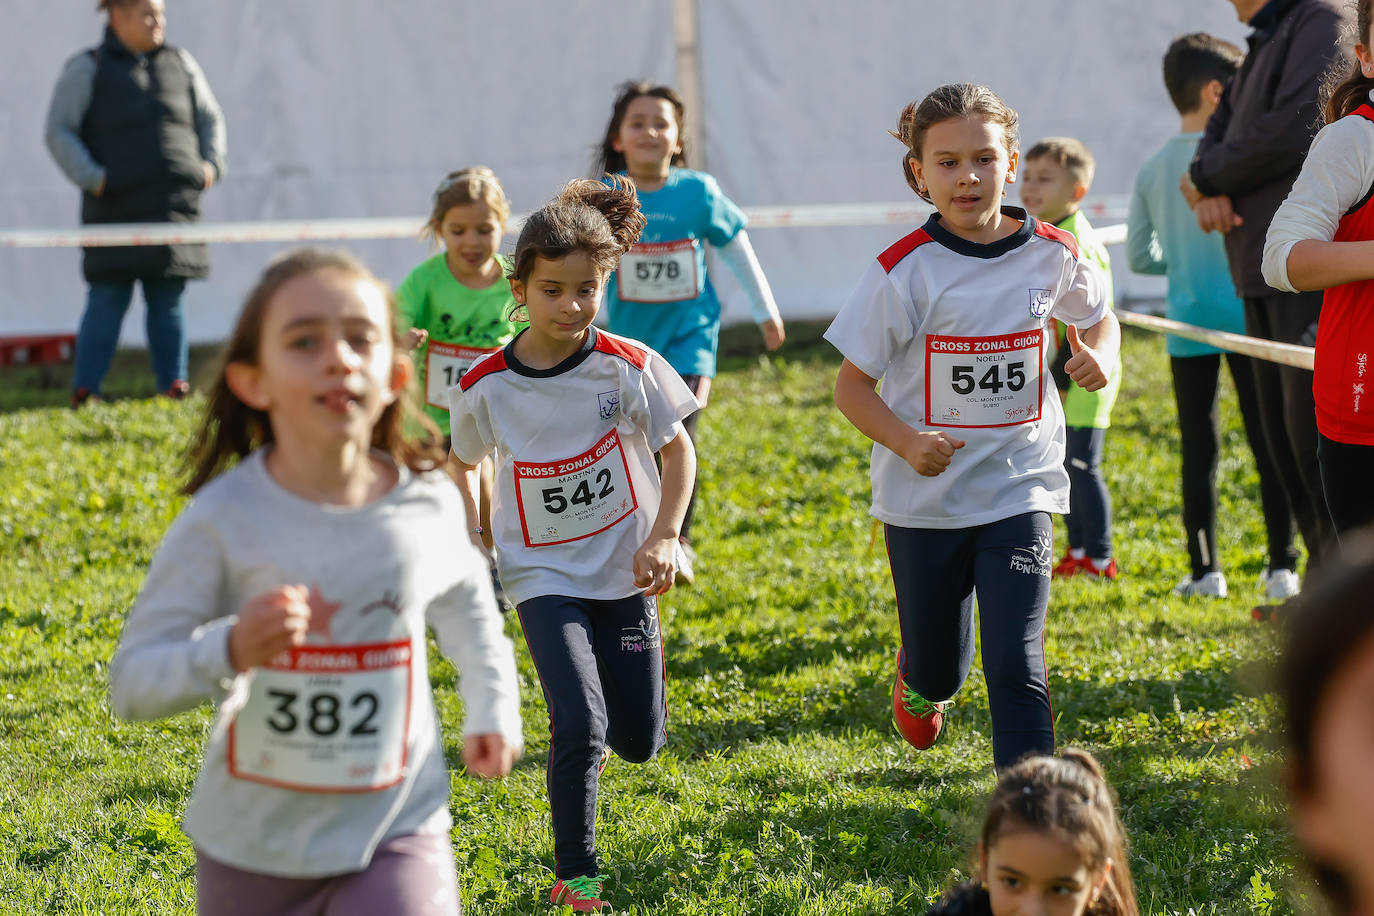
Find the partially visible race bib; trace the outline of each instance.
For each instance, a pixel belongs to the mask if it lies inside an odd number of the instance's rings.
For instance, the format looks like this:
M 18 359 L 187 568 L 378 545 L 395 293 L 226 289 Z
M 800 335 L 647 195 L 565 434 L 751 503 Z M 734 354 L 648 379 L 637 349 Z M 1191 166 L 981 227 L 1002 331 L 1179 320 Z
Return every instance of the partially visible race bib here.
M 635 244 L 621 259 L 617 277 L 619 299 L 624 301 L 661 303 L 695 299 L 699 290 L 697 272 L 697 242 L 694 238 L 664 242 Z
M 939 427 L 994 427 L 1015 425 L 1040 420 L 1042 406 L 1041 357 L 1044 331 L 1038 329 L 996 337 L 968 337 L 926 335 L 926 424 Z
M 339 646 L 302 646 L 286 652 L 254 671 L 248 700 L 230 725 L 228 740 L 228 768 L 233 777 L 299 791 L 334 793 L 373 792 L 398 783 L 405 774 L 410 709 L 412 644 L 408 639 L 396 642 Z
M 485 354 L 500 349 L 500 347 L 480 348 L 439 342 L 431 340 L 428 344 L 426 359 L 426 404 L 448 410 L 447 390 L 458 384 L 462 376 L 473 362 Z
M 637 506 L 626 458 L 615 428 L 584 453 L 566 460 L 544 463 L 514 462 L 516 498 L 526 546 L 534 547 L 554 545 L 589 537 L 607 529 L 634 514 Z

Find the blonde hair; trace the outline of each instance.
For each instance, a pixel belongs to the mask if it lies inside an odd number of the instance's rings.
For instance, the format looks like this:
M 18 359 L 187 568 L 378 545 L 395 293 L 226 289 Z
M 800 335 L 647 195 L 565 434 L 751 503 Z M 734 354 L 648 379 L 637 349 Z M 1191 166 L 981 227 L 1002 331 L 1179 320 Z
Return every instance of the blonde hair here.
M 918 103 L 913 101 L 904 108 L 899 116 L 897 130 L 888 132 L 908 147 L 902 158 L 902 170 L 908 185 L 924 200 L 932 202 L 931 196 L 917 184 L 909 163 L 921 161 L 923 141 L 930 127 L 942 121 L 979 115 L 1003 127 L 1005 143 L 1009 155 L 1017 149 L 1019 115 L 990 89 L 982 85 L 962 83 L 944 85 L 934 90 Z
M 1025 153 L 1023 159 L 1025 163 L 1044 158 L 1053 161 L 1066 171 L 1076 184 L 1081 185 L 1086 189 L 1090 187 L 1095 173 L 1095 159 L 1084 143 L 1074 138 L 1068 137 L 1050 137 L 1037 142 Z
M 500 182 L 490 168 L 479 165 L 464 168 L 450 173 L 441 181 L 434 192 L 431 214 L 420 234 L 438 245 L 443 217 L 451 208 L 481 201 L 486 203 L 495 213 L 502 233 L 506 230 L 511 210 L 509 201 Z

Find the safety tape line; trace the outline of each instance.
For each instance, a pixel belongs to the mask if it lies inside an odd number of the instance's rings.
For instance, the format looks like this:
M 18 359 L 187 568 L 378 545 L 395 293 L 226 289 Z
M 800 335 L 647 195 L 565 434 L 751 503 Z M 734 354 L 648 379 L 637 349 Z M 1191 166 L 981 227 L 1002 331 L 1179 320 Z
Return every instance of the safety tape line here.
M 1166 318 L 1125 310 L 1118 310 L 1117 315 L 1121 323 L 1170 334 L 1213 345 L 1226 350 L 1307 370 L 1313 370 L 1315 349 L 1311 347 L 1281 343 L 1227 332 L 1203 328 Z
M 199 223 L 104 224 L 73 229 L 12 230 L 0 232 L 0 248 L 99 247 L 205 243 L 291 242 L 393 238 L 418 238 L 426 217 Z M 868 225 L 910 225 L 924 221 L 933 209 L 920 200 L 892 203 L 743 207 L 751 228 L 814 228 Z M 1090 217 L 1101 219 L 1124 219 L 1127 200 L 1121 196 L 1094 201 L 1084 208 Z M 517 229 L 523 215 L 512 220 L 512 229 Z

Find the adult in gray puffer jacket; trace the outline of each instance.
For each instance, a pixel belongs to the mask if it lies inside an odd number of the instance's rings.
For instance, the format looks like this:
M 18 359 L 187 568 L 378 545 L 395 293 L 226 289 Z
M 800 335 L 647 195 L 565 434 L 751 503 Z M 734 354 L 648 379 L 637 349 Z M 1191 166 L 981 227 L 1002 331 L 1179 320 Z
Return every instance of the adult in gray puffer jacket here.
M 200 218 L 200 194 L 223 176 L 225 165 L 225 132 L 220 108 L 198 64 L 187 51 L 164 44 L 165 13 L 163 0 L 100 0 L 97 8 L 109 14 L 102 44 L 69 58 L 57 82 L 47 118 L 45 142 L 63 172 L 82 190 L 81 223 L 194 222 Z M 186 280 L 208 276 L 208 256 L 204 244 L 83 248 L 83 270 L 90 289 L 76 344 L 73 407 L 99 395 L 136 282 L 142 286 L 147 312 L 147 339 L 158 391 L 176 398 L 187 393 L 187 343 L 181 301 Z

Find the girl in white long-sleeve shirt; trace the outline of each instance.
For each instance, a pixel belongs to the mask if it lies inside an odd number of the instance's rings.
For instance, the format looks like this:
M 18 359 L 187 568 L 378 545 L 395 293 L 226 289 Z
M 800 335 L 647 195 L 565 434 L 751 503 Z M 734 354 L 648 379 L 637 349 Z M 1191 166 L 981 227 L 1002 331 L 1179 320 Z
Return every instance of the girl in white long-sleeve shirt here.
M 394 303 L 379 281 L 348 255 L 306 249 L 274 260 L 251 293 L 229 343 L 192 456 L 191 500 L 160 545 L 111 665 L 111 696 L 117 713 L 137 720 L 170 715 L 211 699 L 219 710 L 184 826 L 196 847 L 200 914 L 457 913 L 455 865 L 448 841 L 450 792 L 426 665 L 426 624 L 459 668 L 466 715 L 463 756 L 468 769 L 487 778 L 506 774 L 522 745 L 512 645 L 502 632 L 485 561 L 459 532 L 466 529 L 460 494 L 427 448 L 402 437 L 404 398 L 411 364 L 396 346 Z
M 1325 113 L 1327 124 L 1315 137 L 1294 187 L 1275 215 L 1267 234 L 1262 267 L 1266 283 L 1286 291 L 1325 289 L 1316 344 L 1314 391 L 1318 434 L 1318 458 L 1326 504 L 1339 535 L 1374 521 L 1374 488 L 1369 485 L 1370 468 L 1374 468 L 1374 284 L 1374 34 L 1374 0 L 1362 0 L 1358 5 L 1355 62 L 1351 73 L 1330 91 Z

